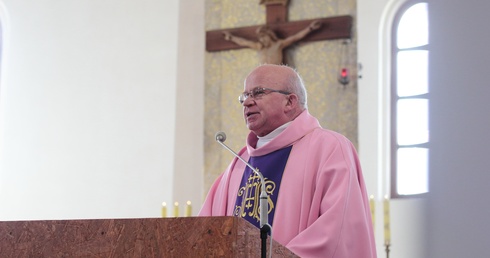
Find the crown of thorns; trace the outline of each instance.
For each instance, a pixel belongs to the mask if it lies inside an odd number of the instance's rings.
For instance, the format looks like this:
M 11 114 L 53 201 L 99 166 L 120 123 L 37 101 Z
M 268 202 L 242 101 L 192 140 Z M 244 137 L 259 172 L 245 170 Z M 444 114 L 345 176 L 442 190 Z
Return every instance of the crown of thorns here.
M 260 26 L 256 31 L 257 34 L 264 34 L 269 35 L 272 39 L 276 40 L 278 39 L 276 34 L 275 33 L 269 26 L 265 25 L 264 26 Z

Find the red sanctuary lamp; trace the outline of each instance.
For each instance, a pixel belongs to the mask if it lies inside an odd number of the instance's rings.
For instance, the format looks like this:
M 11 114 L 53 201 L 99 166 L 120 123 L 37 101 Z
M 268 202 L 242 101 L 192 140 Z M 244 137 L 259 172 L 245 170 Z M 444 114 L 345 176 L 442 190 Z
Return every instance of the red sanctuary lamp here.
M 348 68 L 343 67 L 342 69 L 341 67 L 340 73 L 338 77 L 338 81 L 343 85 L 345 86 L 346 85 L 349 83 L 349 72 Z

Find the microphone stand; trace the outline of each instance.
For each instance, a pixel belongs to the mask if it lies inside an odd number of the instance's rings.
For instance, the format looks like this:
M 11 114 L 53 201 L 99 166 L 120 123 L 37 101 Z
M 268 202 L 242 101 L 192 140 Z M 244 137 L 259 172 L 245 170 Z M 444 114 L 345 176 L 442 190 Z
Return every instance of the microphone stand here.
M 268 234 L 271 229 L 270 225 L 268 224 L 264 224 L 266 225 L 261 226 L 260 230 L 261 246 L 261 258 L 266 258 L 267 250 L 267 238 Z M 272 240 L 273 239 L 269 240 L 272 241 Z M 272 252 L 272 250 L 269 251 Z
M 259 175 L 261 179 L 261 184 L 260 207 L 260 226 L 261 248 L 261 256 L 262 258 L 266 258 L 267 250 L 267 238 L 268 234 L 271 230 L 271 226 L 268 223 L 268 198 L 267 194 L 265 190 L 265 181 L 262 175 L 257 168 L 256 170 L 252 169 L 255 173 Z M 269 251 L 272 252 L 272 250 Z
M 253 167 L 246 161 L 225 144 L 226 136 L 224 132 L 218 132 L 215 137 L 216 141 L 229 151 L 236 157 L 242 161 L 246 165 L 256 174 L 260 177 L 261 183 L 260 206 L 260 227 L 261 249 L 261 257 L 266 258 L 267 250 L 267 234 L 271 231 L 271 227 L 268 223 L 268 197 L 267 193 L 265 189 L 265 180 L 263 176 L 259 171 L 259 170 Z

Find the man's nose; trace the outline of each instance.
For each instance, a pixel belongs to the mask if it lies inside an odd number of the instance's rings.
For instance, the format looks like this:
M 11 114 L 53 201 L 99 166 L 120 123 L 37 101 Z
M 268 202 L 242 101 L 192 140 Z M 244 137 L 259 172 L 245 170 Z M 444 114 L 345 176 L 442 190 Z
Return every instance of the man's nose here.
M 255 101 L 253 97 L 250 96 L 244 100 L 242 104 L 244 106 L 250 106 L 255 104 Z

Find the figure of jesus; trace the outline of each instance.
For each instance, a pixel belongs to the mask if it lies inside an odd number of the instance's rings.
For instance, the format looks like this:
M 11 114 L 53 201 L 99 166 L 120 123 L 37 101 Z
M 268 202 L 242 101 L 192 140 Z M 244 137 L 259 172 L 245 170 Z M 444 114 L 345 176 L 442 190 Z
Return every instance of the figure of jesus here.
M 275 64 L 279 65 L 284 63 L 283 56 L 283 50 L 294 43 L 302 39 L 311 32 L 320 28 L 321 26 L 321 21 L 315 20 L 307 27 L 295 34 L 284 39 L 279 39 L 273 30 L 266 25 L 259 27 L 256 32 L 258 41 L 254 41 L 232 35 L 228 30 L 223 32 L 225 40 L 233 42 L 241 46 L 249 47 L 249 48 L 257 50 L 261 59 L 261 63 L 266 64 Z

